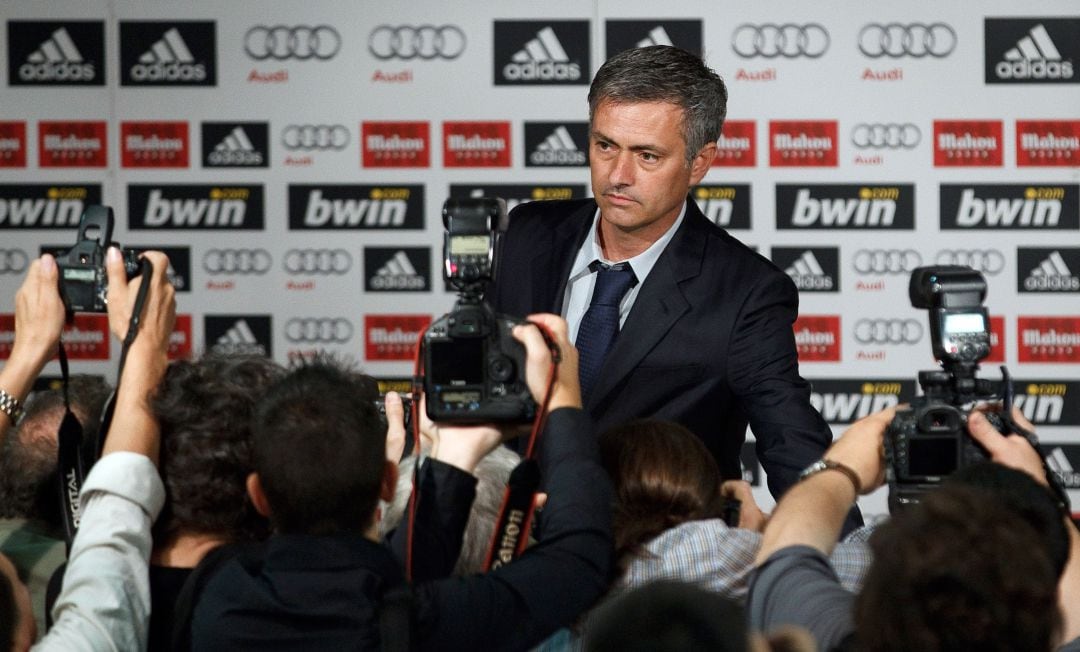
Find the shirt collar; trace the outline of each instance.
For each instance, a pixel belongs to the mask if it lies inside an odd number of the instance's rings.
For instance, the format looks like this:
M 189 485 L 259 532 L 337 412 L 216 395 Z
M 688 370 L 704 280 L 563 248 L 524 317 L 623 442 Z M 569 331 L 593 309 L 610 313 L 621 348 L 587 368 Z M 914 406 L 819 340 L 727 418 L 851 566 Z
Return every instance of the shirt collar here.
M 591 273 L 589 266 L 595 259 L 607 264 L 613 264 L 621 262 L 629 262 L 639 283 L 643 282 L 680 226 L 684 219 L 686 211 L 685 201 L 676 220 L 667 231 L 643 252 L 625 261 L 614 261 L 604 258 L 599 241 L 598 227 L 600 216 L 599 206 L 595 212 L 590 230 L 591 237 L 587 237 L 585 241 L 579 249 L 570 273 L 571 279 Z

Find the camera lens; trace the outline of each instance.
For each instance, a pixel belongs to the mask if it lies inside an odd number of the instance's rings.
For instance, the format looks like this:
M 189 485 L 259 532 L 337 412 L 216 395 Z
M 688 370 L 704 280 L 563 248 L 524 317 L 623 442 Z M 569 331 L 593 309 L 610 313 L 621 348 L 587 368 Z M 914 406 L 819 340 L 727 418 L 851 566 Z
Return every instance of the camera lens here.
M 492 380 L 502 383 L 508 381 L 513 377 L 514 371 L 514 366 L 512 361 L 507 357 L 503 355 L 499 355 L 491 360 L 489 364 L 489 375 Z

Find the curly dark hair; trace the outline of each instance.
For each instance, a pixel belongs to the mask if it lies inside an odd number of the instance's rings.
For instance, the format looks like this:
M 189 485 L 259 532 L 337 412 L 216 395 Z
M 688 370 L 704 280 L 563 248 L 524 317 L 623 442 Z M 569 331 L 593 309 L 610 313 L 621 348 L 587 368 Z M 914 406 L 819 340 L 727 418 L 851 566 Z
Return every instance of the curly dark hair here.
M 1057 575 L 1039 533 L 1016 511 L 994 499 L 985 491 L 953 483 L 926 495 L 918 506 L 902 511 L 876 530 L 869 541 L 875 557 L 855 606 L 857 649 L 889 651 L 1018 650 L 1051 650 L 1056 643 L 1063 624 L 1057 601 Z
M 268 523 L 255 510 L 246 494 L 246 478 L 252 471 L 251 419 L 256 403 L 270 384 L 284 375 L 284 368 L 261 355 L 208 353 L 196 361 L 177 361 L 170 365 L 154 399 L 153 408 L 161 428 L 162 440 L 160 468 L 166 489 L 166 504 L 155 525 L 155 540 L 163 540 L 179 532 L 216 535 L 234 541 L 258 540 L 268 535 Z
M 613 516 L 613 529 L 619 570 L 624 571 L 634 556 L 642 554 L 643 546 L 665 530 L 689 521 L 718 518 L 722 515 L 721 475 L 712 455 L 696 435 L 677 423 L 653 419 L 642 419 L 625 423 L 608 430 L 599 437 L 599 444 L 602 463 L 614 482 L 616 501 Z

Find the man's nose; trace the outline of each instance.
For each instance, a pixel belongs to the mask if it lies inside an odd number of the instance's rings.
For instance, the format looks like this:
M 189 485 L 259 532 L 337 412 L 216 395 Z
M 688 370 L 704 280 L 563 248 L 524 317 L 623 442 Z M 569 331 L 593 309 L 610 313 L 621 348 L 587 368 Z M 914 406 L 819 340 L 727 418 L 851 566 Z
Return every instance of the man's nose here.
M 622 151 L 613 162 L 609 175 L 609 180 L 612 185 L 625 186 L 633 185 L 634 173 L 633 162 L 634 156 L 633 152 L 627 151 Z

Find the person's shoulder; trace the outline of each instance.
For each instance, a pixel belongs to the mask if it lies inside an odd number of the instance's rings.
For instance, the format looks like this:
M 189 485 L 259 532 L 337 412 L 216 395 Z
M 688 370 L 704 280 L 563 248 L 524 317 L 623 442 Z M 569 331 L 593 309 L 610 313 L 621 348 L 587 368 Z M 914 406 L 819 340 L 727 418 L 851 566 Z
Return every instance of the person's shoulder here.
M 767 278 L 776 274 L 787 279 L 786 274 L 769 259 L 760 253 L 756 248 L 745 243 L 703 216 L 699 215 L 691 223 L 692 228 L 698 231 L 697 237 L 704 239 L 707 253 L 706 259 L 726 267 L 734 263 L 737 268 L 756 278 Z

